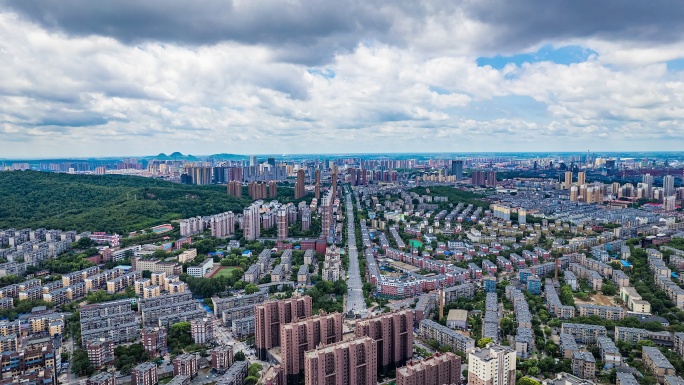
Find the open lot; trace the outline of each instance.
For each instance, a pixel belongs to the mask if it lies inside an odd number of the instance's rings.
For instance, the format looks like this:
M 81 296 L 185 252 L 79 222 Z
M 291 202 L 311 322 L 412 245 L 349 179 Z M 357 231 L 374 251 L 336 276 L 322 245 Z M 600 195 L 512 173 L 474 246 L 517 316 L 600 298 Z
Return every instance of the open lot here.
M 575 298 L 574 300 L 576 304 L 591 304 L 605 306 L 617 306 L 613 299 L 613 297 L 609 297 L 599 293 L 590 296 L 589 300 L 585 301 Z
M 229 277 L 234 270 L 238 267 L 222 266 L 214 272 L 211 276 L 211 278 L 214 278 L 222 276 Z

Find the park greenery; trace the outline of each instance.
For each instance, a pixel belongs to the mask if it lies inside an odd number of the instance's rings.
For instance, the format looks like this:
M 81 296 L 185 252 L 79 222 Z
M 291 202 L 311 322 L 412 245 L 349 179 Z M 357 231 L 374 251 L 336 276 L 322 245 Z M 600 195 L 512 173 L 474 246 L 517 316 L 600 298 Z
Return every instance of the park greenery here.
M 126 375 L 130 374 L 132 368 L 141 362 L 147 361 L 150 358 L 148 353 L 144 349 L 142 343 L 136 343 L 127 346 L 125 345 L 117 346 L 114 350 L 114 354 L 115 358 L 114 365 L 122 374 Z
M 186 185 L 143 177 L 114 175 L 78 175 L 29 171 L 0 172 L 0 194 L 5 199 L 0 211 L 0 228 L 47 228 L 82 231 L 100 231 L 126 233 L 143 229 L 177 219 L 201 215 L 209 215 L 229 210 L 238 211 L 248 203 L 247 199 L 228 196 L 224 186 L 206 186 Z

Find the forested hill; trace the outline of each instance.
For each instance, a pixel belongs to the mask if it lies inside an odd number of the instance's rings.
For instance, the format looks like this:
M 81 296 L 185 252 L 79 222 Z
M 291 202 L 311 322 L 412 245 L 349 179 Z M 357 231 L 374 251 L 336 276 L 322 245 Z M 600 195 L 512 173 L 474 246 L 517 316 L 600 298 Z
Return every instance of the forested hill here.
M 27 171 L 0 172 L 0 229 L 15 228 L 41 228 L 86 231 L 101 231 L 125 233 L 182 218 L 199 215 L 209 215 L 228 210 L 241 211 L 247 200 L 228 196 L 224 186 L 193 186 L 134 176 L 106 175 L 77 175 Z

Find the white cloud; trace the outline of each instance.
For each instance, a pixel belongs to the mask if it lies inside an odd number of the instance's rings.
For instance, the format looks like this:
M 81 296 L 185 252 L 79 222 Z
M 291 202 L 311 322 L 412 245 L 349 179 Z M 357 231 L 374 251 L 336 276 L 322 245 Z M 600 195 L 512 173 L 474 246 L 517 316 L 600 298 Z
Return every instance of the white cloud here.
M 111 38 L 96 36 L 75 37 L 41 28 L 10 13 L 0 13 L 0 54 L 7 59 L 0 68 L 0 143 L 4 143 L 3 156 L 131 155 L 175 151 L 203 154 L 222 152 L 253 153 L 424 151 L 492 151 L 585 149 L 588 143 L 629 149 L 662 146 L 676 149 L 684 138 L 683 73 L 668 71 L 662 61 L 677 58 L 675 44 L 653 59 L 624 60 L 631 51 L 641 58 L 653 51 L 620 43 L 620 53 L 609 52 L 618 43 L 584 40 L 599 56 L 583 63 L 563 65 L 546 62 L 506 67 L 502 70 L 476 66 L 477 53 L 472 39 L 486 34 L 486 26 L 459 13 L 458 23 L 447 23 L 453 12 L 427 18 L 427 25 L 418 19 L 394 24 L 395 31 L 416 33 L 408 44 L 362 43 L 350 51 L 339 52 L 316 73 L 305 65 L 280 61 L 280 52 L 265 45 L 230 42 L 197 46 L 150 42 L 130 46 Z M 547 108 L 541 113 L 516 107 L 507 97 L 529 97 Z M 455 38 L 449 48 L 449 35 Z

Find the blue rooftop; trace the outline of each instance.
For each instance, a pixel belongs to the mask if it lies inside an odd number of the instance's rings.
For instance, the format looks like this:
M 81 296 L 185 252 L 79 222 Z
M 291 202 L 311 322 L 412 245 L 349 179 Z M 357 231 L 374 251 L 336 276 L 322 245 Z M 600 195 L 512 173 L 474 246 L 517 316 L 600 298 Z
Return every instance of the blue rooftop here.
M 630 262 L 623 260 L 618 261 L 625 267 L 630 267 L 632 266 Z
M 678 279 L 679 277 L 677 273 L 673 272 L 671 272 L 672 279 L 673 278 Z

